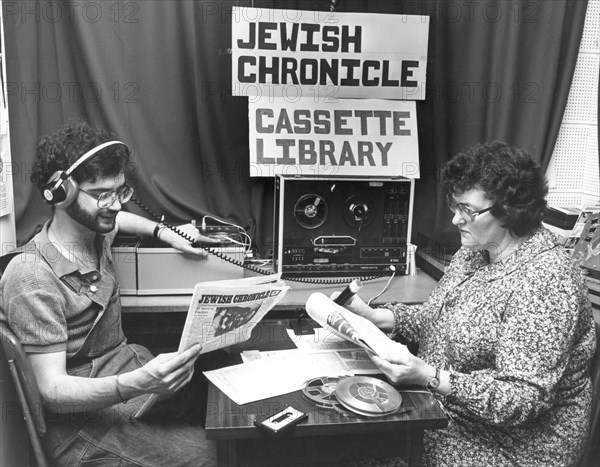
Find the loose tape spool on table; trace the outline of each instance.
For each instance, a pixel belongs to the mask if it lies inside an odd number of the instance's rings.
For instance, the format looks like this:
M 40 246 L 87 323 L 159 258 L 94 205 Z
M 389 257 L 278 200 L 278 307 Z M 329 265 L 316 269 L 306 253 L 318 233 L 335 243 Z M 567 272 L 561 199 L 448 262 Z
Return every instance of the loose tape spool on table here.
M 400 407 L 402 400 L 401 396 L 394 387 L 387 383 L 376 378 L 360 376 L 343 378 L 337 385 L 335 393 L 338 402 L 347 409 L 365 416 L 372 417 L 377 417 L 386 416 L 397 412 Z
M 330 377 L 324 376 L 309 380 L 303 385 L 302 392 L 305 397 L 313 402 L 319 407 L 327 409 L 334 409 L 347 416 L 347 411 L 369 417 L 380 417 L 390 415 L 397 412 L 400 407 L 402 399 L 399 393 L 388 383 L 372 377 Z
M 338 403 L 335 394 L 336 387 L 341 377 L 334 377 L 322 376 L 310 380 L 304 383 L 302 390 L 303 395 L 308 399 L 312 401 L 320 407 L 328 409 L 333 409 Z

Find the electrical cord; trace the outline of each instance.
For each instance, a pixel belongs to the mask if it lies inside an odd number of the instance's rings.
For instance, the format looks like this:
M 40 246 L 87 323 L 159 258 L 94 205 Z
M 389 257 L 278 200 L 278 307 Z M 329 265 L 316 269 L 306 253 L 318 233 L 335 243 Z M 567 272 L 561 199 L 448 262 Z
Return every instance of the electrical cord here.
M 374 300 L 386 292 L 389 287 L 392 280 L 395 276 L 396 272 L 396 268 L 394 266 L 390 266 L 390 270 L 392 271 L 392 274 L 388 281 L 381 291 L 376 295 L 372 297 L 367 301 L 367 305 L 371 305 L 372 301 Z
M 238 233 L 244 238 L 244 243 L 240 242 L 228 236 L 223 237 L 223 239 L 228 241 L 237 245 L 243 246 L 245 251 L 244 252 L 246 255 L 250 250 L 252 245 L 252 241 L 251 237 L 247 234 L 246 230 L 242 227 L 233 223 L 226 221 L 210 215 L 206 215 L 202 217 L 201 226 L 201 232 L 206 233 L 206 219 L 208 218 L 216 221 L 222 224 L 227 225 L 234 227 L 238 229 Z
M 208 246 L 196 244 L 195 239 L 182 231 L 173 225 L 165 221 L 155 212 L 134 197 L 130 199 L 139 207 L 158 222 L 162 222 L 164 226 L 177 234 L 181 237 L 190 242 L 193 246 L 198 247 L 211 254 L 225 261 L 261 275 L 270 275 L 273 273 L 246 263 L 223 253 Z M 280 277 L 285 280 L 304 283 L 315 284 L 329 285 L 346 284 L 350 278 L 338 279 L 327 279 L 307 278 L 295 277 L 284 274 Z M 356 277 L 364 282 L 386 276 L 388 273 L 381 274 L 364 277 Z

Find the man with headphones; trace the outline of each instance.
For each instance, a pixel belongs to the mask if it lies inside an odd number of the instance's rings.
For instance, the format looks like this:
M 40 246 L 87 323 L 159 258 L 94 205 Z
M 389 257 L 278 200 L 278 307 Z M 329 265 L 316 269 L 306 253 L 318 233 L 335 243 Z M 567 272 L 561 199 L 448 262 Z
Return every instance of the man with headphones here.
M 0 321 L 7 323 L 19 338 L 31 362 L 43 401 L 48 428 L 44 441 L 47 453 L 58 465 L 78 465 L 95 461 L 98 465 L 195 465 L 216 465 L 216 452 L 212 442 L 207 441 L 201 424 L 204 404 L 198 377 L 190 384 L 200 349 L 196 346 L 184 352 L 154 356 L 144 347 L 127 342 L 122 330 L 119 287 L 110 252 L 110 245 L 118 231 L 156 238 L 182 251 L 201 254 L 189 241 L 213 242 L 191 225 L 180 227 L 186 238 L 156 222 L 121 210 L 123 204 L 131 199 L 134 190 L 127 184 L 129 149 L 108 132 L 94 128 L 82 121 L 76 121 L 42 139 L 37 149 L 32 181 L 39 187 L 45 200 L 53 206 L 53 213 L 40 232 L 13 256 L 0 280 Z M 152 393 L 165 396 L 147 416 L 137 419 L 133 416 Z

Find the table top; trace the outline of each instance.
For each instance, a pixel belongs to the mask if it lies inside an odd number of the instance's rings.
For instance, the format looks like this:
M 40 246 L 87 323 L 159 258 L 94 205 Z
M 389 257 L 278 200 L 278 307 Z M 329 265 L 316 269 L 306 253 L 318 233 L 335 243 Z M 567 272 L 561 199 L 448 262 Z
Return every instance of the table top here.
M 413 276 L 396 276 L 392 279 L 388 288 L 383 294 L 373 300 L 373 304 L 379 304 L 396 301 L 406 303 L 420 303 L 427 300 L 437 281 L 422 270 L 417 270 L 417 274 Z M 121 296 L 122 305 L 124 313 L 181 312 L 187 311 L 191 300 L 191 295 L 137 295 L 133 296 Z M 285 297 L 276 307 L 281 308 L 294 308 L 303 307 L 311 293 L 320 292 L 329 295 L 336 291 L 340 291 L 345 287 L 335 284 L 314 284 L 292 281 L 285 281 L 290 287 Z M 358 294 L 366 301 L 381 292 L 387 284 L 389 277 L 384 277 L 363 282 L 363 287 Z
M 440 405 L 432 395 L 422 387 L 398 388 L 402 401 L 399 411 L 395 414 L 377 418 L 341 413 L 335 410 L 320 408 L 298 391 L 242 405 L 238 405 L 213 384 L 209 383 L 206 420 L 206 435 L 208 439 L 249 439 L 264 438 L 265 434 L 254 426 L 254 420 L 268 417 L 290 405 L 308 415 L 308 420 L 296 426 L 288 435 L 292 437 L 370 433 L 441 428 L 447 425 L 447 419 Z M 259 324 L 248 341 L 231 347 L 231 353 L 236 354 L 244 350 L 278 350 L 295 347 L 284 330 L 292 323 L 288 320 L 267 320 Z
M 439 403 L 424 388 L 398 389 L 403 401 L 397 414 L 378 418 L 343 414 L 333 409 L 320 408 L 311 401 L 305 398 L 301 391 L 270 398 L 239 406 L 211 383 L 209 387 L 206 420 L 206 435 L 208 439 L 251 439 L 264 437 L 263 433 L 254 426 L 254 420 L 264 418 L 281 410 L 290 405 L 308 415 L 308 420 L 296 426 L 290 435 L 295 437 L 351 434 L 430 429 L 446 427 L 447 419 Z

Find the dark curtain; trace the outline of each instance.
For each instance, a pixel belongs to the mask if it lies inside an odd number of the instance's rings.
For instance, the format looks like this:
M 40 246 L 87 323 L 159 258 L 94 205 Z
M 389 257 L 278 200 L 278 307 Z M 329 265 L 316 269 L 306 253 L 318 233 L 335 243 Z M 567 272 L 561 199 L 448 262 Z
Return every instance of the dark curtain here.
M 430 15 L 430 30 L 426 100 L 418 103 L 421 179 L 417 180 L 413 232 L 443 229 L 449 222 L 438 184 L 438 172 L 445 161 L 459 149 L 475 141 L 500 139 L 525 148 L 546 168 L 553 149 L 568 96 L 584 22 L 587 0 L 476 1 L 416 0 L 192 1 L 99 1 L 59 2 L 42 0 L 3 2 L 11 137 L 18 239 L 24 241 L 51 212 L 28 180 L 38 138 L 62 126 L 65 121 L 79 116 L 113 131 L 134 150 L 135 174 L 131 181 L 138 199 L 171 221 L 186 221 L 210 214 L 248 228 L 263 256 L 267 256 L 272 240 L 273 179 L 249 177 L 247 98 L 231 95 L 231 5 L 314 10 L 328 10 L 333 2 L 337 11 Z M 134 204 L 127 209 L 140 212 Z

